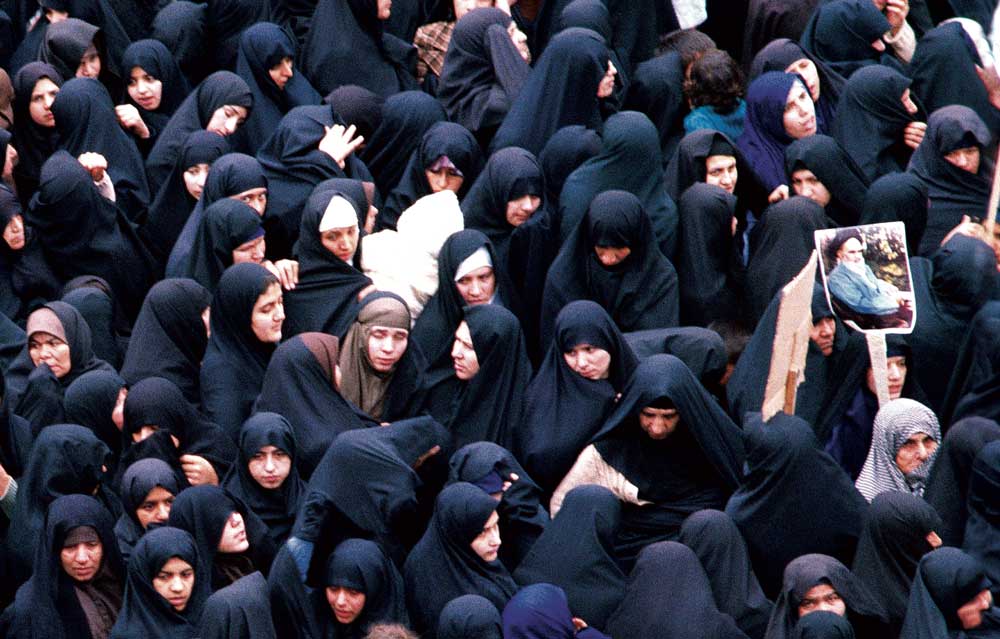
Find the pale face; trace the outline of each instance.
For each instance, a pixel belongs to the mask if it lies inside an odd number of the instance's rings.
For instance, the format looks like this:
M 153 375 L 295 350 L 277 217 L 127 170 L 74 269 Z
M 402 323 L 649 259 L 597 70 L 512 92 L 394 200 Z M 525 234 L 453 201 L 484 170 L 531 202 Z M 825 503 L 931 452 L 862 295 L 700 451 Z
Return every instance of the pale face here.
M 268 72 L 271 79 L 279 89 L 283 90 L 290 79 L 294 76 L 293 61 L 291 57 L 285 56 L 274 66 L 270 68 Z
M 943 156 L 952 165 L 967 172 L 974 174 L 978 173 L 980 162 L 980 149 L 976 146 L 961 148 L 951 151 Z
M 808 90 L 797 80 L 791 88 L 787 97 L 783 118 L 783 123 L 786 133 L 795 140 L 810 136 L 816 133 L 817 127 L 814 104 Z
M 825 358 L 832 354 L 836 329 L 836 323 L 834 319 L 830 317 L 824 317 L 813 323 L 810 333 L 810 338 L 820 350 Z
M 209 171 L 210 165 L 206 163 L 200 163 L 187 168 L 184 172 L 183 177 L 187 192 L 196 200 L 200 199 Z
M 266 187 L 257 187 L 229 196 L 229 198 L 245 203 L 256 211 L 258 215 L 263 216 L 265 212 L 267 204 L 267 197 L 268 191 Z
M 223 529 L 218 546 L 218 551 L 222 553 L 240 553 L 246 551 L 249 547 L 245 525 L 242 515 L 238 512 L 234 511 L 230 516 Z
M 445 190 L 449 190 L 456 193 L 460 190 L 465 178 L 457 173 L 452 169 L 446 168 L 442 168 L 436 171 L 425 170 L 425 176 L 432 193 L 436 193 Z
M 178 557 L 174 557 L 166 561 L 154 578 L 152 584 L 157 593 L 162 597 L 178 612 L 184 611 L 192 593 L 195 576 L 194 568 L 190 564 Z
M 479 361 L 473 345 L 470 331 L 467 323 L 463 320 L 456 331 L 451 355 L 456 376 L 459 380 L 467 381 L 473 378 L 479 371 Z
M 738 174 L 736 158 L 734 156 L 722 155 L 707 156 L 705 161 L 706 169 L 705 183 L 716 185 L 729 193 L 734 193 L 737 184 Z
M 152 76 L 139 66 L 132 68 L 128 81 L 127 90 L 129 95 L 134 102 L 146 111 L 154 111 L 161 105 L 163 84 L 160 80 Z
M 66 342 L 56 336 L 43 332 L 36 332 L 28 339 L 29 355 L 35 367 L 42 363 L 47 364 L 57 378 L 62 378 L 72 369 L 70 347 Z
M 834 613 L 841 616 L 846 616 L 846 607 L 845 603 L 838 593 L 828 584 L 818 584 L 809 590 L 802 599 L 799 604 L 798 609 L 799 617 L 818 611 L 825 611 Z
M 237 264 L 247 262 L 261 264 L 264 260 L 266 248 L 266 244 L 264 236 L 260 236 L 242 244 L 231 251 L 232 264 Z
M 905 356 L 894 356 L 887 358 L 887 374 L 890 399 L 894 400 L 900 398 L 907 373 L 907 364 Z M 871 368 L 868 368 L 866 376 L 867 387 L 873 394 L 877 394 L 876 390 L 874 374 Z
M 605 74 L 599 84 L 597 90 L 597 97 L 603 99 L 611 96 L 614 92 L 615 78 L 617 74 L 617 70 L 610 60 L 607 62 L 607 69 Z
M 491 562 L 496 560 L 501 543 L 498 514 L 494 511 L 490 516 L 479 535 L 470 543 L 471 547 L 478 556 L 485 562 Z
M 251 327 L 254 334 L 261 342 L 270 343 L 280 342 L 282 325 L 285 318 L 282 291 L 279 283 L 273 283 L 259 296 L 254 306 L 251 318 Z
M 135 511 L 137 518 L 143 529 L 148 529 L 150 524 L 166 524 L 175 496 L 164 488 L 156 486 L 148 493 L 143 501 Z
M 376 371 L 384 373 L 392 372 L 405 353 L 408 345 L 408 331 L 404 329 L 374 325 L 368 329 L 367 350 L 368 361 Z
M 487 303 L 494 297 L 496 283 L 495 274 L 492 267 L 484 266 L 470 272 L 455 282 L 456 288 L 467 305 L 472 306 Z
M 355 225 L 349 227 L 333 228 L 323 232 L 320 235 L 321 242 L 326 249 L 332 253 L 338 258 L 345 262 L 350 263 L 353 259 L 356 252 L 359 240 L 359 228 Z
M 85 50 L 75 74 L 79 79 L 83 77 L 97 79 L 99 76 L 102 68 L 99 54 L 95 46 L 92 44 Z
M 24 230 L 23 219 L 21 215 L 14 215 L 6 225 L 3 232 L 3 239 L 12 250 L 18 251 L 24 248 L 26 240 Z
M 541 201 L 540 197 L 533 195 L 526 195 L 506 203 L 506 217 L 507 221 L 511 226 L 516 227 L 528 221 L 540 206 Z
M 214 111 L 204 130 L 214 132 L 224 137 L 233 134 L 241 124 L 245 121 L 249 114 L 248 108 L 237 105 L 224 105 Z
M 63 569 L 72 579 L 78 582 L 86 582 L 91 580 L 97 573 L 100 568 L 103 552 L 103 547 L 100 541 L 92 541 L 64 547 L 60 553 L 60 558 Z
M 984 589 L 972 599 L 957 610 L 957 615 L 962 625 L 963 629 L 969 630 L 977 627 L 982 624 L 982 613 L 990 608 L 992 604 L 992 596 L 989 589 Z
M 45 127 L 55 127 L 55 118 L 51 111 L 51 106 L 60 89 L 56 84 L 47 78 L 41 78 L 36 82 L 31 94 L 29 106 L 29 114 L 31 118 L 37 125 Z
M 794 62 L 785 69 L 785 73 L 796 73 L 804 79 L 811 98 L 815 102 L 819 100 L 821 93 L 821 87 L 817 68 L 813 62 L 807 58 L 803 58 Z
M 362 612 L 366 602 L 366 596 L 363 592 L 340 586 L 328 586 L 325 590 L 328 604 L 338 623 L 347 625 L 354 622 Z
M 679 412 L 675 409 L 665 409 L 649 407 L 644 407 L 639 411 L 638 419 L 640 426 L 652 440 L 662 440 L 666 439 L 675 432 L 679 424 Z
M 791 178 L 791 185 L 794 192 L 798 195 L 809 198 L 821 206 L 825 207 L 832 200 L 832 195 L 823 183 L 817 178 L 813 172 L 807 169 L 801 169 L 793 172 Z
M 915 433 L 908 438 L 896 453 L 895 462 L 897 466 L 904 475 L 912 473 L 931 457 L 939 444 L 931 435 L 923 433 Z
M 255 481 L 267 490 L 276 490 L 281 486 L 290 473 L 292 460 L 286 451 L 272 445 L 268 445 L 260 448 L 248 462 L 248 470 Z
M 582 377 L 592 380 L 607 379 L 609 375 L 609 371 L 611 360 L 611 355 L 608 351 L 584 342 L 563 353 L 567 366 Z
M 631 251 L 630 247 L 605 247 L 595 246 L 594 250 L 601 264 L 607 267 L 611 267 L 620 264 L 630 255 Z

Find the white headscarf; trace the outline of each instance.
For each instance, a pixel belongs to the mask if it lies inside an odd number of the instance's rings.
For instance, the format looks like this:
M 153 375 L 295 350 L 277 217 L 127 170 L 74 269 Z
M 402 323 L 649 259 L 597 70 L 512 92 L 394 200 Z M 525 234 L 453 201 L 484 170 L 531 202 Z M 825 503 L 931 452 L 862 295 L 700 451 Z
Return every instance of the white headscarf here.
M 856 482 L 856 488 L 870 503 L 879 493 L 892 491 L 909 492 L 922 497 L 927 478 L 937 456 L 937 448 L 926 461 L 910 474 L 904 475 L 895 462 L 898 451 L 913 434 L 922 433 L 930 436 L 940 444 L 941 438 L 939 422 L 933 411 L 922 404 L 911 399 L 901 398 L 892 401 L 881 408 L 874 419 L 872 441 L 867 458 Z

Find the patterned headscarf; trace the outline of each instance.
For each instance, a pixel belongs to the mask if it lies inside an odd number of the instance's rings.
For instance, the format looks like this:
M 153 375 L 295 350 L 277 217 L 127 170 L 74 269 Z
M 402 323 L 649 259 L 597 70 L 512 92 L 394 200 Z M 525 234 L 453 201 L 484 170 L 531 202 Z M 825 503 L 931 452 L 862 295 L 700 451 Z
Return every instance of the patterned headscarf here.
M 937 449 L 914 471 L 905 476 L 895 462 L 897 453 L 911 436 L 917 433 L 929 434 L 937 443 L 941 441 L 940 425 L 936 416 L 931 409 L 911 399 L 901 398 L 890 402 L 881 408 L 874 419 L 872 443 L 866 461 L 856 482 L 857 489 L 869 502 L 880 493 L 890 491 L 910 492 L 922 496 L 929 473 L 937 456 Z

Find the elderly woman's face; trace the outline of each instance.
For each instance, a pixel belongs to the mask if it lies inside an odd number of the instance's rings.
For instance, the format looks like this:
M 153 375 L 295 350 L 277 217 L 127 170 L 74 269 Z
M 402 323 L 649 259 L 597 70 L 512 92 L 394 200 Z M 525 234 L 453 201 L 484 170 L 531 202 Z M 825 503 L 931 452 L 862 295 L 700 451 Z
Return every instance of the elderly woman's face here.
M 938 442 L 930 435 L 923 433 L 913 433 L 896 452 L 895 462 L 897 466 L 904 475 L 912 473 L 931 457 L 938 446 Z

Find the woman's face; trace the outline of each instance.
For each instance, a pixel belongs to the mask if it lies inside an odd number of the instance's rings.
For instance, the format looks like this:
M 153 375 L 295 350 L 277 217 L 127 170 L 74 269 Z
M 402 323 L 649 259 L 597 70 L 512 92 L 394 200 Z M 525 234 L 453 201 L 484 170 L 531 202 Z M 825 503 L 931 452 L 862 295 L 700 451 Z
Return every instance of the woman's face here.
M 206 163 L 200 163 L 187 168 L 183 174 L 184 183 L 188 193 L 196 200 L 200 199 L 210 169 L 210 165 Z
M 972 146 L 956 149 L 944 155 L 945 160 L 954 166 L 965 171 L 974 174 L 978 173 L 981 153 L 979 147 Z
M 464 177 L 460 175 L 453 169 L 444 167 L 436 171 L 425 169 L 425 176 L 432 193 L 436 193 L 445 190 L 449 190 L 456 193 L 460 190 L 464 181 Z
M 366 593 L 342 586 L 327 586 L 325 590 L 328 604 L 338 623 L 345 625 L 353 623 L 362 612 L 366 602 Z
M 465 303 L 470 306 L 488 303 L 494 297 L 496 285 L 495 273 L 491 266 L 483 266 L 471 271 L 455 282 L 456 288 Z
M 148 529 L 150 524 L 166 524 L 168 520 L 170 511 L 175 498 L 173 494 L 160 486 L 156 486 L 148 493 L 142 503 L 136 508 L 135 513 L 138 520 L 143 529 Z
M 245 203 L 256 211 L 262 217 L 266 211 L 268 190 L 266 187 L 255 187 L 233 195 L 229 196 L 229 199 L 233 199 Z
M 806 88 L 800 81 L 796 80 L 793 84 L 787 96 L 783 117 L 783 123 L 786 133 L 795 140 L 810 136 L 816 133 L 817 127 L 815 113 L 815 107 L 811 97 Z
M 344 262 L 351 263 L 356 252 L 359 240 L 359 228 L 355 225 L 349 227 L 333 228 L 323 232 L 320 235 L 321 242 L 326 249 Z
M 799 617 L 818 611 L 823 611 L 830 612 L 842 616 L 846 616 L 846 607 L 845 603 L 838 593 L 829 584 L 821 583 L 809 589 L 803 597 L 798 606 Z
M 178 557 L 173 557 L 164 563 L 159 572 L 154 576 L 152 584 L 157 593 L 162 597 L 178 612 L 184 611 L 192 593 L 195 576 L 194 568 L 190 564 Z
M 817 177 L 813 172 L 807 169 L 800 169 L 793 172 L 791 176 L 791 183 L 792 189 L 796 195 L 806 197 L 812 200 L 821 206 L 825 207 L 832 200 L 832 195 L 826 187 Z
M 609 247 L 595 246 L 594 251 L 602 265 L 606 267 L 610 267 L 615 266 L 621 263 L 630 255 L 631 251 L 630 247 Z
M 729 193 L 734 193 L 738 178 L 738 171 L 736 157 L 729 155 L 712 155 L 705 158 L 706 172 L 705 182 L 719 187 Z
M 95 45 L 92 42 L 89 47 L 85 50 L 75 74 L 79 78 L 89 78 L 98 79 L 102 68 L 99 54 Z
M 897 451 L 895 458 L 896 465 L 905 476 L 913 472 L 931 457 L 939 444 L 930 434 L 920 433 L 915 433 L 908 438 Z
M 204 129 L 225 137 L 234 133 L 241 124 L 245 121 L 249 114 L 248 108 L 237 105 L 224 105 L 214 111 L 208 123 Z
M 789 65 L 785 70 L 786 73 L 796 73 L 802 77 L 805 82 L 811 98 L 815 102 L 819 100 L 821 92 L 821 87 L 817 68 L 813 62 L 807 58 L 802 58 Z
M 28 341 L 29 355 L 34 365 L 37 366 L 43 363 L 47 364 L 52 371 L 56 378 L 61 378 L 68 374 L 72 368 L 70 348 L 68 344 L 60 338 L 45 332 L 38 331 L 32 334 Z
M 260 342 L 271 343 L 276 343 L 280 341 L 282 335 L 281 330 L 285 316 L 283 308 L 283 298 L 280 284 L 276 282 L 270 285 L 258 298 L 253 308 L 251 319 L 251 327 L 254 334 Z
M 369 363 L 378 372 L 387 373 L 393 370 L 405 353 L 408 345 L 408 330 L 398 328 L 374 325 L 367 329 L 367 355 Z
M 587 343 L 575 345 L 572 349 L 564 352 L 564 358 L 568 367 L 581 376 L 587 379 L 593 380 L 608 379 L 611 357 L 610 352 Z
M 218 552 L 225 553 L 241 553 L 247 550 L 249 547 L 245 525 L 242 515 L 237 511 L 232 512 L 223 528 L 218 547 Z
M 41 78 L 36 82 L 31 94 L 29 106 L 29 114 L 31 118 L 37 125 L 45 127 L 55 127 L 55 118 L 51 111 L 51 106 L 60 89 L 54 82 L 47 78 Z
M 152 76 L 139 66 L 132 68 L 128 81 L 127 91 L 132 100 L 139 106 L 147 111 L 154 111 L 161 105 L 163 82 Z
M 467 322 L 462 321 L 456 331 L 451 355 L 456 376 L 459 380 L 467 381 L 473 378 L 479 371 L 479 364 Z
M 607 62 L 607 69 L 605 74 L 599 84 L 597 90 L 597 97 L 601 99 L 609 97 L 613 94 L 615 82 L 615 77 L 617 74 L 617 70 L 610 60 Z
M 890 399 L 894 400 L 900 397 L 904 386 L 907 372 L 907 362 L 905 356 L 893 356 L 887 358 L 887 375 Z M 868 388 L 872 393 L 877 395 L 874 374 L 869 366 L 866 376 L 866 383 Z
M 244 243 L 232 250 L 231 254 L 232 258 L 232 264 L 237 264 L 247 262 L 261 264 L 264 260 L 266 248 L 265 237 L 261 236 Z
M 498 522 L 500 521 L 498 515 L 495 510 L 491 514 L 479 535 L 469 545 L 481 559 L 486 562 L 491 562 L 497 559 L 499 547 L 501 546 L 501 541 Z
M 278 88 L 283 90 L 290 79 L 294 76 L 293 65 L 293 60 L 290 56 L 285 56 L 274 66 L 270 68 L 268 72 L 271 79 Z
M 26 240 L 24 230 L 23 219 L 21 215 L 15 215 L 9 220 L 4 229 L 3 234 L 3 239 L 11 250 L 18 251 L 24 248 Z
M 290 473 L 291 467 L 291 458 L 286 451 L 271 445 L 267 445 L 260 448 L 248 461 L 248 470 L 255 481 L 266 490 L 276 490 L 281 486 Z
M 638 416 L 638 420 L 641 427 L 652 440 L 665 440 L 676 431 L 679 423 L 679 414 L 677 410 L 673 408 L 668 409 L 649 407 L 648 406 L 641 409 Z
M 515 199 L 507 202 L 506 209 L 506 219 L 511 226 L 516 227 L 527 222 L 540 206 L 541 198 L 535 195 L 527 194 Z
M 103 546 L 101 542 L 96 540 L 63 547 L 60 553 L 61 562 L 64 572 L 77 582 L 88 582 L 95 576 L 100 568 L 103 555 Z

